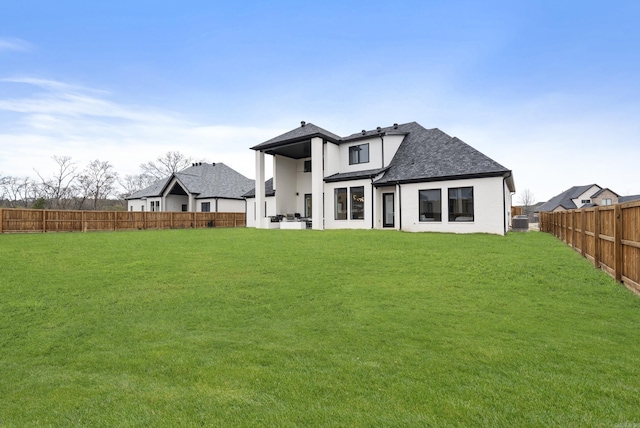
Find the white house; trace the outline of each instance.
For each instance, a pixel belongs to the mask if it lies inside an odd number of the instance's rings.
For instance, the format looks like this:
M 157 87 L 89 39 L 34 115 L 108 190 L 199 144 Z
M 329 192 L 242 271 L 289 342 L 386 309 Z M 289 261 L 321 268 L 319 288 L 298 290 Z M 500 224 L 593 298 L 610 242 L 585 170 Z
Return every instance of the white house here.
M 208 163 L 198 162 L 187 168 L 155 183 L 148 187 L 132 194 L 127 200 L 128 211 L 164 211 L 213 212 L 246 212 L 246 202 L 243 195 L 255 186 L 255 182 L 222 163 Z
M 414 122 L 366 131 L 342 138 L 315 125 L 303 122 L 300 127 L 253 147 L 256 158 L 256 183 L 265 183 L 247 194 L 247 225 L 259 228 L 292 228 L 286 219 L 308 221 L 313 229 L 329 229 L 348 228 L 469 233 L 484 232 L 505 235 L 511 224 L 511 197 L 515 190 L 512 172 L 455 137 L 451 137 L 438 129 L 426 129 Z M 265 154 L 273 155 L 273 179 L 265 182 Z

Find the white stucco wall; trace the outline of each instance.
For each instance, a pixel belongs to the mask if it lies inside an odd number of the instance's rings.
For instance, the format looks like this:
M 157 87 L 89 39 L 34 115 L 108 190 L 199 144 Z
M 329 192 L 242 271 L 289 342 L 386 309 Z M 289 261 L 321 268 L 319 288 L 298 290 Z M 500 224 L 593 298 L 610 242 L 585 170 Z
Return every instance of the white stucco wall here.
M 326 177 L 340 172 L 340 146 L 336 144 L 332 143 L 324 143 L 324 177 Z
M 201 199 L 196 199 L 196 212 L 202 212 L 202 203 L 210 202 L 210 212 L 245 212 L 245 200 L 228 199 L 222 198 L 217 198 L 217 210 L 216 207 L 216 198 L 205 198 Z
M 351 143 L 345 143 L 340 145 L 340 159 L 339 172 L 342 173 L 360 171 L 374 169 L 382 167 L 382 143 L 380 137 L 376 136 L 377 137 L 355 141 Z M 370 162 L 350 165 L 349 162 L 349 148 L 353 146 L 363 145 L 361 144 L 369 144 L 369 161 Z
M 256 198 L 246 198 L 246 227 L 257 227 L 256 216 Z M 266 196 L 266 216 L 272 216 L 276 215 L 275 208 L 276 202 L 275 197 L 271 196 Z
M 278 209 L 284 213 L 293 213 L 296 209 L 296 198 L 297 170 L 301 161 L 282 156 L 274 156 L 274 166 L 275 170 L 274 175 L 274 181 L 277 185 L 276 190 L 276 201 Z
M 504 188 L 502 177 L 485 178 L 424 183 L 400 184 L 401 214 L 401 230 L 416 232 L 424 231 L 462 233 L 481 233 L 504 234 L 505 215 L 506 213 L 503 200 Z M 473 187 L 474 203 L 474 220 L 470 222 L 449 222 L 448 217 L 448 188 Z M 428 190 L 430 189 L 440 189 L 442 198 L 442 222 L 419 222 L 419 190 Z
M 364 180 L 357 180 L 344 182 L 330 183 L 325 183 L 324 190 L 324 203 L 325 229 L 368 229 L 372 228 L 372 191 L 371 180 L 368 179 Z M 364 186 L 364 220 L 351 220 L 351 198 L 350 187 Z M 336 220 L 334 211 L 335 203 L 334 188 L 347 188 L 347 199 L 348 203 L 347 216 L 347 220 Z
M 405 135 L 388 135 L 384 137 L 384 166 L 388 166 L 401 144 L 404 139 Z

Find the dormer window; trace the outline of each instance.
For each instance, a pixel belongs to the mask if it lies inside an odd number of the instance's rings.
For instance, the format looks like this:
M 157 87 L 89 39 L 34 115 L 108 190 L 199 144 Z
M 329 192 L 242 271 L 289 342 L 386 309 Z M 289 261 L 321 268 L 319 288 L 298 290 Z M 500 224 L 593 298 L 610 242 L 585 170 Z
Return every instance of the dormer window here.
M 581 200 L 581 203 L 584 204 L 590 204 L 591 202 L 591 200 L 589 199 L 585 199 Z
M 369 143 L 366 144 L 362 144 L 349 147 L 349 165 L 364 163 L 369 163 Z

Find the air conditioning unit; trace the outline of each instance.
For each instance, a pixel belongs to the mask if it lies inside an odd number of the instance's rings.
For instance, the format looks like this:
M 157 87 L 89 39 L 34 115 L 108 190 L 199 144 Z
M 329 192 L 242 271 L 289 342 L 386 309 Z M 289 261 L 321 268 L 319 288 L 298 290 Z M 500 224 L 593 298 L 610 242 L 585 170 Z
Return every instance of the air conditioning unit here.
M 512 231 L 519 232 L 525 232 L 529 230 L 529 221 L 528 216 L 524 215 L 518 215 L 513 217 L 512 226 Z

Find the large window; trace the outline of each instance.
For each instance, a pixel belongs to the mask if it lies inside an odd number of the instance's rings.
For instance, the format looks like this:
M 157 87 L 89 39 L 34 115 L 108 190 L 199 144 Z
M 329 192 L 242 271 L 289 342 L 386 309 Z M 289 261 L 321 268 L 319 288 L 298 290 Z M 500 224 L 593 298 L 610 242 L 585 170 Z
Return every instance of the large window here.
M 449 221 L 463 222 L 468 221 L 474 221 L 474 210 L 473 187 L 463 187 L 459 188 L 448 188 L 449 205 L 448 203 L 449 211 Z
M 354 164 L 367 163 L 369 162 L 369 143 L 349 147 L 349 163 L 350 165 Z
M 338 188 L 334 190 L 335 208 L 335 220 L 347 220 L 347 188 Z
M 350 187 L 351 197 L 351 220 L 364 220 L 364 189 L 363 185 L 358 187 Z
M 312 161 L 310 160 L 305 160 L 304 163 L 304 172 L 307 173 L 312 172 Z
M 210 212 L 210 202 L 202 202 L 201 205 L 201 212 Z
M 419 190 L 419 221 L 424 222 L 428 221 L 435 222 L 440 222 L 442 219 L 442 210 L 441 189 L 433 189 L 431 190 Z

